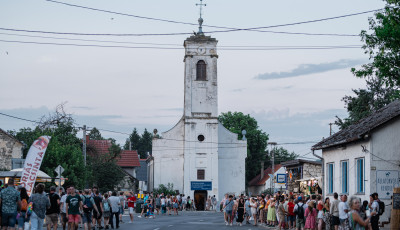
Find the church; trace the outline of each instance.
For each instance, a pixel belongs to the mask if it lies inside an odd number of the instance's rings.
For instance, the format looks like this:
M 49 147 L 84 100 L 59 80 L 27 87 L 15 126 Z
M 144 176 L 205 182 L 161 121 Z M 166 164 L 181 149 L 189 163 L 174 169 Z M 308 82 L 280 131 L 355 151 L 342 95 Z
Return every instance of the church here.
M 150 168 L 152 188 L 156 188 L 160 185 L 173 184 L 173 188 L 186 196 L 190 196 L 194 200 L 197 210 L 205 210 L 205 201 L 208 196 L 214 196 L 220 201 L 226 193 L 233 194 L 245 193 L 245 161 L 247 154 L 247 140 L 238 140 L 238 135 L 227 130 L 218 120 L 218 110 L 217 45 L 217 39 L 205 35 L 202 31 L 202 19 L 200 15 L 199 22 L 199 32 L 188 38 L 184 41 L 185 54 L 184 59 L 184 107 L 183 116 L 175 126 L 161 135 L 153 139 L 152 150 L 152 162 Z

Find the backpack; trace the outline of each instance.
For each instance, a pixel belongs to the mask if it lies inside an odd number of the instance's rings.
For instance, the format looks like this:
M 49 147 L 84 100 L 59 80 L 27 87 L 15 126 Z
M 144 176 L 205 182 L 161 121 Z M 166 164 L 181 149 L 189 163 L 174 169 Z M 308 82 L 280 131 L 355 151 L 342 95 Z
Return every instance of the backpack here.
M 22 199 L 21 204 L 21 211 L 27 211 L 28 205 L 28 203 L 26 199 Z
M 84 207 L 83 209 L 84 209 L 84 212 L 88 213 L 92 211 L 93 209 L 93 203 L 91 201 L 91 197 L 86 197 L 85 195 L 84 199 L 84 203 L 83 204 L 85 207 L 85 204 L 87 208 Z
M 384 213 L 385 209 L 385 203 L 379 200 L 378 202 L 379 206 L 378 215 L 380 216 Z
M 110 206 L 108 202 L 108 200 L 104 200 L 103 204 L 103 208 L 104 212 L 106 212 L 110 211 Z
M 304 204 L 300 205 L 302 206 L 298 205 L 298 209 L 296 210 L 297 218 L 302 219 L 304 219 L 304 207 L 303 209 Z

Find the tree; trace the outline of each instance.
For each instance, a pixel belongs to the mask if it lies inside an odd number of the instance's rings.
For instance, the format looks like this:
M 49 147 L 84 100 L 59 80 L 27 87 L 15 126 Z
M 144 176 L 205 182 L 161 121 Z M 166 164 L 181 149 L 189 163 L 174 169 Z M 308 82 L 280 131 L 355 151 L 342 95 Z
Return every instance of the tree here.
M 139 145 L 140 145 L 140 137 L 139 133 L 138 133 L 136 128 L 134 128 L 132 133 L 129 137 L 129 138 L 126 142 L 124 146 L 125 151 L 126 150 L 129 150 L 131 144 L 131 149 L 133 150 L 137 150 Z
M 276 146 L 273 150 L 274 151 L 275 159 L 275 164 L 280 164 L 280 163 L 296 159 L 299 156 L 293 152 L 289 153 L 289 151 L 282 147 L 277 148 Z M 267 151 L 267 155 L 270 157 L 271 156 L 270 151 Z M 268 168 L 271 164 L 271 161 L 269 161 L 267 165 L 268 165 Z
M 89 139 L 92 140 L 104 140 L 104 139 L 101 134 L 99 130 L 95 127 L 89 132 Z
M 140 139 L 140 144 L 138 149 L 138 153 L 139 153 L 141 158 L 148 158 L 147 153 L 151 154 L 152 152 L 152 141 L 153 135 L 145 129 Z
M 355 75 L 355 76 L 364 78 L 376 75 L 386 86 L 400 86 L 400 0 L 386 0 L 387 3 L 384 10 L 380 11 L 375 14 L 375 18 L 369 18 L 369 29 L 373 31 L 372 34 L 368 34 L 367 31 L 363 30 L 360 35 L 365 44 L 363 46 L 365 53 L 369 55 L 372 62 L 367 64 L 362 65 L 361 69 L 357 70 L 353 68 L 352 71 Z
M 225 113 L 222 113 L 218 118 L 222 125 L 229 130 L 234 133 L 238 134 L 238 138 L 242 140 L 242 130 L 246 130 L 247 148 L 247 156 L 245 164 L 246 168 L 246 183 L 253 178 L 260 172 L 261 166 L 261 162 L 266 160 L 266 150 L 268 138 L 268 134 L 259 129 L 257 122 L 254 118 L 249 115 L 245 115 L 240 112 L 229 112 Z
M 342 119 L 336 116 L 335 124 L 341 129 L 345 128 L 357 122 L 379 109 L 400 98 L 400 12 L 399 8 L 400 4 L 400 0 L 386 0 L 387 4 L 384 10 L 376 13 L 374 18 L 369 19 L 370 28 L 373 32 L 370 34 L 363 30 L 360 35 L 365 44 L 362 47 L 373 62 L 362 65 L 360 69 L 352 68 L 352 72 L 355 76 L 366 80 L 366 89 L 353 89 L 355 96 L 346 96 L 342 99 L 350 117 Z

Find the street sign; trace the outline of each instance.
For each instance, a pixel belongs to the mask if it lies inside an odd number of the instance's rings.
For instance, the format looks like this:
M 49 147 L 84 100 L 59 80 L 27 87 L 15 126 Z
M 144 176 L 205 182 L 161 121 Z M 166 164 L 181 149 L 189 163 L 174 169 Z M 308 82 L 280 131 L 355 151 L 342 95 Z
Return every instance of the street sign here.
M 212 190 L 212 182 L 210 181 L 191 181 L 191 190 Z
M 60 165 L 58 165 L 55 170 L 55 172 L 59 175 L 57 176 L 62 176 L 60 175 L 64 172 L 64 168 Z
M 285 184 L 286 182 L 286 174 L 277 174 L 277 183 L 281 184 Z
M 400 179 L 399 175 L 399 171 L 393 170 L 377 170 L 376 182 L 378 197 L 379 195 L 379 199 L 391 199 L 392 193 L 393 195 L 393 190 L 394 188 L 399 186 Z

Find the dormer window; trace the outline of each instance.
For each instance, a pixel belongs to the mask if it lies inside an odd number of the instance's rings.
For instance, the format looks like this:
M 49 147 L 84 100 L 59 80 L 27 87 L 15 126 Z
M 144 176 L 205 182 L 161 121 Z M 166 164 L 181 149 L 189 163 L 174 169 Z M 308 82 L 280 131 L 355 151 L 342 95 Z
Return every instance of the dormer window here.
M 196 69 L 197 73 L 196 71 L 196 80 L 201 81 L 205 81 L 207 80 L 206 75 L 206 63 L 202 60 L 201 60 L 197 62 Z

